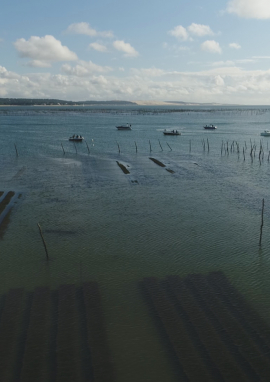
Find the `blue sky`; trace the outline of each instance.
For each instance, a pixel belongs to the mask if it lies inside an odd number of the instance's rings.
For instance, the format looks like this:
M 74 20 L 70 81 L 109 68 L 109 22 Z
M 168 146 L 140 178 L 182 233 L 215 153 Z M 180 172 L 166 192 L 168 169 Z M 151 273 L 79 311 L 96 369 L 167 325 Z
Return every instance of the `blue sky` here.
M 82 0 L 47 0 L 46 2 L 9 0 L 2 0 L 0 14 L 0 97 L 55 98 L 70 100 L 123 100 L 204 102 L 270 105 L 270 0 L 221 0 L 217 2 L 211 1 L 155 0 L 119 1 L 101 0 L 86 1 Z

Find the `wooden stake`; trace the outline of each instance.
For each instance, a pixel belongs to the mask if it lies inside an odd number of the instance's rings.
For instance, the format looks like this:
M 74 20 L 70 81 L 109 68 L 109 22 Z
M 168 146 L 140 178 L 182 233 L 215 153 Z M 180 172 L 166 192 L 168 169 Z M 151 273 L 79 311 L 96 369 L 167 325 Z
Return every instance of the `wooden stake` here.
M 151 144 L 150 140 L 149 139 L 150 152 L 152 151 Z
M 136 154 L 137 152 L 137 146 L 136 141 L 134 141 L 136 149 Z
M 74 143 L 73 141 L 76 152 L 77 155 L 77 148 L 75 142 Z
M 37 223 L 40 233 L 42 239 L 46 254 L 46 258 L 48 262 L 49 258 L 49 257 L 47 248 L 45 240 L 42 233 L 41 226 L 40 227 L 39 223 Z
M 65 156 L 65 151 L 63 146 L 62 143 L 61 144 L 63 151 L 63 152 Z
M 161 145 L 160 140 L 157 141 L 159 141 L 159 145 L 160 145 L 162 152 L 163 150 L 163 149 Z
M 262 234 L 263 225 L 264 221 L 263 222 L 264 207 L 264 198 L 262 201 L 262 205 L 261 220 L 260 235 L 259 246 L 261 246 Z
M 117 141 L 118 148 L 119 154 L 120 152 L 120 147 Z
M 88 156 L 90 154 L 90 150 L 87 142 L 85 141 L 88 151 Z
M 172 151 L 172 150 L 169 144 L 166 142 L 171 151 Z
M 18 153 L 17 148 L 15 142 L 14 144 L 16 152 L 16 156 L 18 157 Z

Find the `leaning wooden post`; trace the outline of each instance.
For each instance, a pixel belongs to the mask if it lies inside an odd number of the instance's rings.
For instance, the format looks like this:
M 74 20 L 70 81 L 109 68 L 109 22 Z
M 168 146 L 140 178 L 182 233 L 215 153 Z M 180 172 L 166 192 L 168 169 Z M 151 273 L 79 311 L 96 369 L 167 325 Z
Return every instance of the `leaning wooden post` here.
M 61 144 L 63 151 L 63 152 L 65 156 L 65 151 L 63 146 L 62 143 Z
M 39 223 L 37 223 L 40 233 L 42 239 L 46 254 L 46 258 L 48 262 L 49 258 L 49 257 L 47 248 L 45 240 L 42 233 L 41 226 L 40 227 Z
M 90 150 L 87 142 L 85 141 L 88 151 L 88 154 L 90 154 Z
M 172 149 L 170 145 L 166 142 L 171 151 L 172 151 Z
M 151 144 L 150 140 L 149 139 L 150 152 L 152 151 Z
M 262 201 L 262 205 L 261 220 L 260 235 L 259 246 L 261 246 L 262 235 L 263 223 L 264 206 L 264 198 Z
M 18 157 L 18 153 L 17 148 L 15 142 L 14 144 L 16 152 L 16 156 Z
M 75 142 L 74 143 L 73 141 L 76 152 L 77 155 L 77 148 Z
M 163 149 L 161 145 L 160 140 L 158 138 L 159 144 L 160 145 L 162 152 L 163 150 Z
M 137 146 L 136 141 L 134 141 L 136 149 L 136 154 L 137 152 Z
M 117 141 L 118 148 L 119 154 L 120 152 L 120 147 Z

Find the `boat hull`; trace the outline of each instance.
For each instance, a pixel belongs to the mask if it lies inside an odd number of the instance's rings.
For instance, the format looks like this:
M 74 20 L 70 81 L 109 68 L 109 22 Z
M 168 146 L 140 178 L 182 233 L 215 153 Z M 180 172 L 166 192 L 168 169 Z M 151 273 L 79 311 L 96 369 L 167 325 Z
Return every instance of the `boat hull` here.
M 69 141 L 77 142 L 81 142 L 85 139 L 83 138 L 69 138 Z
M 115 127 L 119 130 L 131 130 L 131 124 L 128 124 L 124 125 L 117 126 Z

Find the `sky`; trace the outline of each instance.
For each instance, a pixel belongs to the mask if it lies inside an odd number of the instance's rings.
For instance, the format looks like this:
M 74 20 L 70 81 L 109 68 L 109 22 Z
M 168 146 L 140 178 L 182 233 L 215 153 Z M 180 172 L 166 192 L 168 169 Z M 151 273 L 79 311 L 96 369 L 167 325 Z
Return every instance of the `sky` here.
M 0 97 L 17 98 L 53 98 L 76 101 L 94 100 L 157 101 L 179 101 L 186 102 L 257 105 L 270 105 L 270 0 L 188 0 L 117 0 L 47 0 L 46 2 L 13 0 L 2 0 L 0 11 Z

